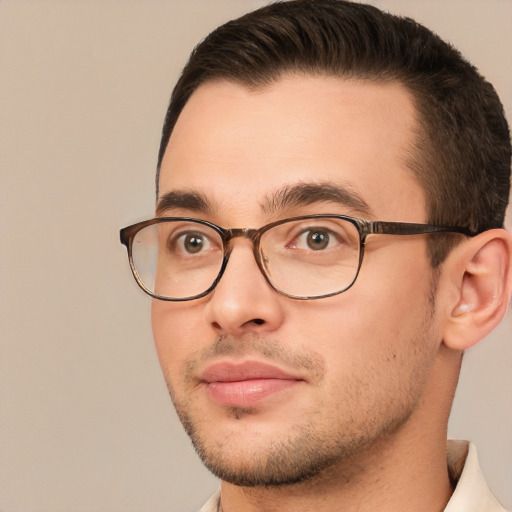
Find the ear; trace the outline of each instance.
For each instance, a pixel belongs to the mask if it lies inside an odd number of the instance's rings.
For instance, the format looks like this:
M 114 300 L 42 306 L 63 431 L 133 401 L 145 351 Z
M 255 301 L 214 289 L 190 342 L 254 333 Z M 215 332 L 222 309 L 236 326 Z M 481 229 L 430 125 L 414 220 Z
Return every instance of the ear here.
M 504 316 L 509 304 L 512 286 L 512 235 L 503 229 L 493 229 L 477 235 L 453 250 L 443 271 L 452 274 L 448 276 L 453 291 L 449 304 L 448 316 L 444 328 L 444 345 L 456 350 L 465 350 L 474 345 L 492 331 Z

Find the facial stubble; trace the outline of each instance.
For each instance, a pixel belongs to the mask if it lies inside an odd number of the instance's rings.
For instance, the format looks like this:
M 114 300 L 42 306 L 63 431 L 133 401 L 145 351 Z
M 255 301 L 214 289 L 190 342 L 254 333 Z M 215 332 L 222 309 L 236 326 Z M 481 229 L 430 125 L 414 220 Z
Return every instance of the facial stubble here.
M 352 467 L 350 463 L 358 454 L 369 450 L 378 441 L 390 436 L 405 424 L 415 409 L 421 397 L 422 384 L 426 379 L 425 369 L 433 359 L 431 325 L 434 312 L 434 286 L 428 298 L 429 311 L 415 338 L 410 341 L 408 356 L 395 361 L 400 393 L 393 396 L 387 401 L 373 400 L 361 414 L 361 405 L 366 395 L 372 392 L 373 375 L 378 369 L 369 363 L 366 376 L 359 376 L 343 386 L 344 410 L 349 411 L 340 422 L 337 410 L 322 411 L 322 424 L 318 424 L 318 416 L 313 410 L 290 427 L 279 430 L 261 446 L 255 450 L 250 447 L 238 446 L 236 428 L 224 438 L 211 439 L 207 433 L 211 428 L 211 420 L 195 408 L 190 395 L 179 399 L 173 389 L 170 377 L 166 376 L 170 393 L 178 415 L 198 454 L 207 468 L 220 479 L 239 486 L 254 487 L 258 486 L 273 487 L 296 484 L 313 480 L 335 466 Z M 324 380 L 326 365 L 322 357 L 314 352 L 303 352 L 293 354 L 284 351 L 280 341 L 252 335 L 237 339 L 226 336 L 219 337 L 214 345 L 188 364 L 184 372 L 184 382 L 189 383 L 198 363 L 220 355 L 237 356 L 259 354 L 270 360 L 305 370 L 311 377 L 308 385 L 320 386 Z M 224 412 L 236 423 L 241 425 L 259 413 L 255 408 L 230 407 Z M 339 476 L 347 481 L 351 479 L 352 469 Z M 336 429 L 326 429 L 322 425 L 338 425 Z

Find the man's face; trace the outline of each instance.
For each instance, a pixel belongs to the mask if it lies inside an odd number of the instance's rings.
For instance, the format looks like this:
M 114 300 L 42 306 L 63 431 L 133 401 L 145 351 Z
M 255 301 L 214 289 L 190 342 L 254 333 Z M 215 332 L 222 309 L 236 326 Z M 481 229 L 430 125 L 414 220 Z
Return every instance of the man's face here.
M 180 303 L 153 300 L 152 311 L 154 338 L 162 367 L 176 409 L 205 464 L 222 479 L 241 485 L 268 485 L 296 482 L 355 459 L 384 438 L 397 434 L 420 407 L 440 342 L 435 320 L 433 280 L 426 254 L 425 236 L 370 235 L 357 282 L 343 294 L 317 300 L 295 300 L 281 295 L 271 288 L 255 263 L 250 240 L 236 237 L 226 271 L 215 290 L 204 298 Z M 252 91 L 228 82 L 207 83 L 194 93 L 179 118 L 163 159 L 160 182 L 160 199 L 173 192 L 159 216 L 189 216 L 207 220 L 227 228 L 256 228 L 278 219 L 309 214 L 343 214 L 375 220 L 425 222 L 425 196 L 405 162 L 411 155 L 415 111 L 408 93 L 399 84 L 374 84 L 321 77 L 288 76 L 265 89 Z M 327 194 L 319 201 L 308 198 L 286 200 L 290 192 L 307 184 L 322 190 L 338 187 L 350 200 Z

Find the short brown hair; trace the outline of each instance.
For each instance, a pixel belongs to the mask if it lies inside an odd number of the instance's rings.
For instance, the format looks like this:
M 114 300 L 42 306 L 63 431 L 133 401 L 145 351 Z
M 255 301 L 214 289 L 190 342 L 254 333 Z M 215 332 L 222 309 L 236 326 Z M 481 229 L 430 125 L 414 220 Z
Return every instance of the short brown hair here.
M 509 130 L 500 101 L 494 89 L 458 51 L 423 26 L 410 19 L 385 13 L 372 6 L 340 0 L 293 0 L 269 5 L 222 25 L 205 38 L 194 50 L 172 94 L 163 129 L 158 161 L 157 188 L 161 163 L 172 131 L 183 108 L 194 91 L 204 82 L 221 79 L 231 81 L 253 89 L 273 83 L 286 73 L 299 73 L 361 79 L 377 82 L 399 81 L 411 92 L 419 117 L 410 166 L 426 193 L 428 223 L 441 225 L 464 226 L 479 231 L 503 226 L 509 196 L 511 147 Z M 450 248 L 448 237 L 443 243 L 438 239 L 428 244 L 431 261 L 435 268 L 443 261 Z

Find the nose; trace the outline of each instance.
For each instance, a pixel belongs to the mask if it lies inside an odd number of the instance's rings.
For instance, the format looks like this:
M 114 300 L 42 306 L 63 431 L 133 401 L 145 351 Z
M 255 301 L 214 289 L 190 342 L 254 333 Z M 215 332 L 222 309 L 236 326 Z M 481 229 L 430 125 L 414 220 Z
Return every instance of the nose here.
M 262 333 L 275 331 L 282 323 L 284 318 L 283 303 L 286 299 L 272 288 L 261 272 L 255 260 L 251 242 L 246 239 L 240 239 L 235 242 L 225 271 L 220 281 L 209 297 L 205 310 L 206 320 L 218 334 L 227 334 L 238 336 L 249 333 Z

